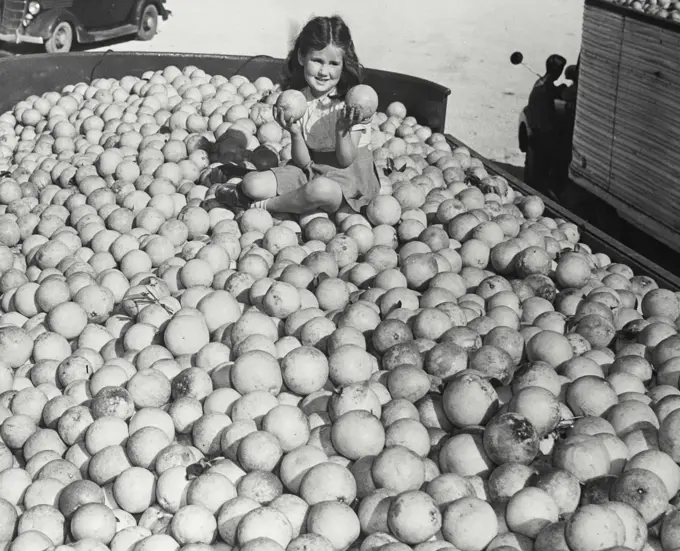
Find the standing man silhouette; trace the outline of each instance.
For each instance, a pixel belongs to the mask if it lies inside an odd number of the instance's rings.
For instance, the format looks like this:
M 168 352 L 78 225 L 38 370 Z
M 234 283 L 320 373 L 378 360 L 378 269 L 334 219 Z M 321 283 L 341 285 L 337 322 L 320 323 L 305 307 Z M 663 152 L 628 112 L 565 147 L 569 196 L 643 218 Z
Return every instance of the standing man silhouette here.
M 566 58 L 553 53 L 546 61 L 546 73 L 537 80 L 530 94 L 527 111 L 527 119 L 528 125 L 531 130 L 527 158 L 525 179 L 528 184 L 539 191 L 545 193 L 550 192 L 559 177 L 556 170 L 558 164 L 560 141 L 560 129 L 559 116 L 555 102 L 560 96 L 560 90 L 555 84 L 562 74 L 566 65 Z

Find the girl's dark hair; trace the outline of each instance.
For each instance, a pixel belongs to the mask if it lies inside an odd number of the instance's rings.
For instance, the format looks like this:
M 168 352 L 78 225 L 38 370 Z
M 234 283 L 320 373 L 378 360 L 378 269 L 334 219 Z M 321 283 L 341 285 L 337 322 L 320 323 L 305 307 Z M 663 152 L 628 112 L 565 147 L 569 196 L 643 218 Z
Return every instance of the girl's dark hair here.
M 293 47 L 286 59 L 283 76 L 282 89 L 295 89 L 300 90 L 307 86 L 303 68 L 300 64 L 298 57 L 307 55 L 311 51 L 322 50 L 328 46 L 333 45 L 342 49 L 344 53 L 343 62 L 343 70 L 337 88 L 337 95 L 342 98 L 350 88 L 362 82 L 363 78 L 363 68 L 358 59 L 349 28 L 339 15 L 328 17 L 315 17 L 308 21 L 295 40 Z

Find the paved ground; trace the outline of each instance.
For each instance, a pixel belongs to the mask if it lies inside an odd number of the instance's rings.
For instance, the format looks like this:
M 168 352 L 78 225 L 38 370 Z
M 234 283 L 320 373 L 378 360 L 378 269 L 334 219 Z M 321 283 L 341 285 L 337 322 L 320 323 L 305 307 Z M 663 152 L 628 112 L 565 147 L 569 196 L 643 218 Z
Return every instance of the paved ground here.
M 238 3 L 225 0 L 167 0 L 174 17 L 162 24 L 160 34 L 151 42 L 124 42 L 107 46 L 103 49 L 238 54 L 266 54 L 282 57 L 287 53 L 291 37 L 311 15 L 342 14 L 352 30 L 360 59 L 365 66 L 407 73 L 439 82 L 452 90 L 448 111 L 447 130 L 484 154 L 502 162 L 520 165 L 523 161 L 516 144 L 516 122 L 535 78 L 528 70 L 509 64 L 509 56 L 515 50 L 523 51 L 527 62 L 537 70 L 542 70 L 545 58 L 552 52 L 562 53 L 570 61 L 575 61 L 580 43 L 582 2 L 575 0 L 424 0 L 417 2 L 402 0 L 253 0 Z

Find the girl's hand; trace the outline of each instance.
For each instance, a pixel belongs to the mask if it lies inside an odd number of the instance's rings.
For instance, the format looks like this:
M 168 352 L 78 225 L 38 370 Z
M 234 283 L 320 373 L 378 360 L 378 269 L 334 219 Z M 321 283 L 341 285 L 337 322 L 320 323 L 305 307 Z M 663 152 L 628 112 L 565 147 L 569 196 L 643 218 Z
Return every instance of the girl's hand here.
M 346 106 L 339 113 L 337 124 L 337 129 L 343 134 L 348 133 L 356 125 L 364 123 L 366 121 L 361 120 L 360 113 L 357 109 Z
M 300 121 L 291 122 L 286 120 L 283 111 L 278 108 L 277 106 L 273 106 L 273 116 L 275 121 L 284 129 L 289 131 L 291 135 L 301 135 L 302 131 Z

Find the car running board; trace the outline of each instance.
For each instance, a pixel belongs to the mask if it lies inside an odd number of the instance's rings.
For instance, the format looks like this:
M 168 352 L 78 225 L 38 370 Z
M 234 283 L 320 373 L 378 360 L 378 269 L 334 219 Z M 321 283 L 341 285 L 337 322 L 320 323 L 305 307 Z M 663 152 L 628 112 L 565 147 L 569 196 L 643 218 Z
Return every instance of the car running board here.
M 79 42 L 84 43 L 103 41 L 130 35 L 136 34 L 138 30 L 138 26 L 134 24 L 127 24 L 122 26 L 110 29 L 97 30 L 87 31 L 83 33 L 83 35 L 78 37 Z

